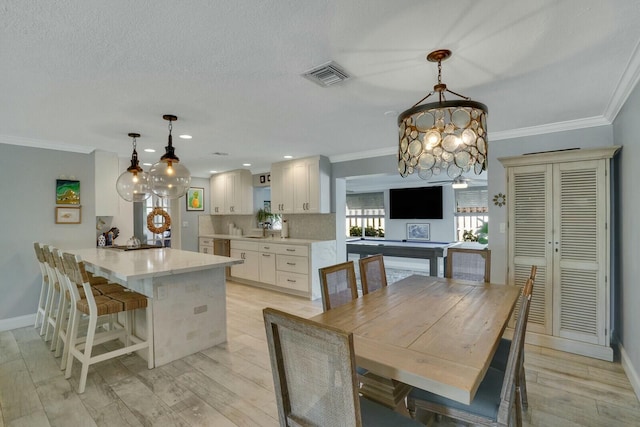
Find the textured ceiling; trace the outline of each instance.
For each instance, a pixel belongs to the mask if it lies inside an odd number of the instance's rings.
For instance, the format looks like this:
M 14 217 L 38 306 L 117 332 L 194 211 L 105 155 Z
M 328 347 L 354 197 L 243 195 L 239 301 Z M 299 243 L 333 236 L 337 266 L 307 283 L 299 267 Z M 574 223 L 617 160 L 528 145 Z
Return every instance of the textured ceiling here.
M 175 113 L 174 134 L 193 134 L 193 140 L 174 139 L 175 151 L 194 176 L 207 177 L 210 170 L 222 171 L 241 167 L 247 161 L 255 173 L 269 170 L 269 165 L 287 155 L 299 157 L 323 153 L 335 160 L 393 153 L 396 146 L 396 116 L 429 92 L 436 81 L 437 67 L 424 59 L 427 52 L 439 48 L 451 48 L 454 57 L 443 63 L 443 81 L 453 90 L 489 106 L 489 139 L 611 122 L 639 76 L 640 6 L 636 0 L 484 0 L 432 1 L 420 0 L 351 0 L 127 1 L 64 0 L 48 1 L 0 0 L 0 142 L 89 152 L 97 148 L 130 157 L 131 145 L 127 132 L 140 132 L 139 148 L 155 147 L 156 154 L 139 153 L 142 161 L 155 163 L 166 145 L 167 125 L 161 115 Z M 301 77 L 302 72 L 333 59 L 352 75 L 352 79 L 326 89 Z

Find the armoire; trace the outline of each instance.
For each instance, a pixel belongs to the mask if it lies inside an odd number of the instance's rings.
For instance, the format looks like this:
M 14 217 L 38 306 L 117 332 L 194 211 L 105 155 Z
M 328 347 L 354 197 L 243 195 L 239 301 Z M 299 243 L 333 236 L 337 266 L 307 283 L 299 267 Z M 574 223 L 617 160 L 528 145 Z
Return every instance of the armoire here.
M 527 330 L 527 342 L 534 344 L 606 360 L 613 361 L 613 349 L 611 345 L 611 333 L 614 296 L 612 282 L 612 198 L 614 181 L 611 176 L 613 156 L 620 150 L 619 145 L 593 149 L 577 149 L 538 153 L 498 159 L 506 169 L 507 191 L 507 284 L 522 286 L 528 277 L 532 265 L 537 265 L 537 270 Z

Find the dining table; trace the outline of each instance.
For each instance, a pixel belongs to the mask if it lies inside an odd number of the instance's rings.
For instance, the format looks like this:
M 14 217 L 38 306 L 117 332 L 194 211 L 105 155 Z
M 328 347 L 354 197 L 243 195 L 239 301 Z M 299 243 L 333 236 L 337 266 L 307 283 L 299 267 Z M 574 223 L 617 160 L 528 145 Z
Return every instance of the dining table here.
M 465 404 L 470 404 L 485 375 L 522 290 L 515 286 L 418 275 L 413 275 L 315 316 L 311 320 L 353 333 L 356 364 L 368 372 L 360 377 L 362 394 L 395 409 L 404 404 L 404 398 L 412 387 L 417 387 Z

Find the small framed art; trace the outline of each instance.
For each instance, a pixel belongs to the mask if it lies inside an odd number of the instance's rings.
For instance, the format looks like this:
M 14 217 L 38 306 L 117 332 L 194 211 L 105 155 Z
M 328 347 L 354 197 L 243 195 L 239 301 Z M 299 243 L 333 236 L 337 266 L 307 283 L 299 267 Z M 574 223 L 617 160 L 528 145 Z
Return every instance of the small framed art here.
M 81 224 L 81 209 L 80 205 L 75 207 L 56 207 L 55 216 L 55 224 Z
M 414 241 L 430 241 L 430 223 L 409 223 L 406 225 L 407 235 L 407 240 Z
M 194 187 L 190 187 L 187 192 L 186 203 L 187 203 L 186 208 L 187 211 L 204 211 L 204 188 Z
M 56 179 L 56 204 L 63 204 L 80 205 L 80 181 L 76 180 L 60 179 Z

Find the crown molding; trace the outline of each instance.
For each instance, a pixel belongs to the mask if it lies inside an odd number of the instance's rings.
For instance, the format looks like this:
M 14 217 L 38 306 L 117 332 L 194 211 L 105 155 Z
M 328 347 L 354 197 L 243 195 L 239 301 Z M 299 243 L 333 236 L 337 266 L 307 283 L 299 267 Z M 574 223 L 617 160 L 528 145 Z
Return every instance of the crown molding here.
M 579 119 L 536 126 L 522 128 L 504 131 L 493 132 L 489 132 L 489 142 L 507 139 L 531 136 L 552 133 L 574 130 L 578 129 L 611 125 L 611 121 L 607 120 L 604 116 L 596 116 L 588 118 Z
M 636 45 L 636 46 L 627 65 L 618 82 L 615 90 L 605 110 L 604 116 L 611 122 L 613 122 L 629 96 L 640 80 L 640 40 Z
M 0 135 L 0 143 L 5 144 L 23 146 L 35 148 L 49 149 L 54 150 L 88 154 L 92 153 L 95 149 L 94 147 L 75 145 L 61 142 L 28 138 L 6 135 Z

